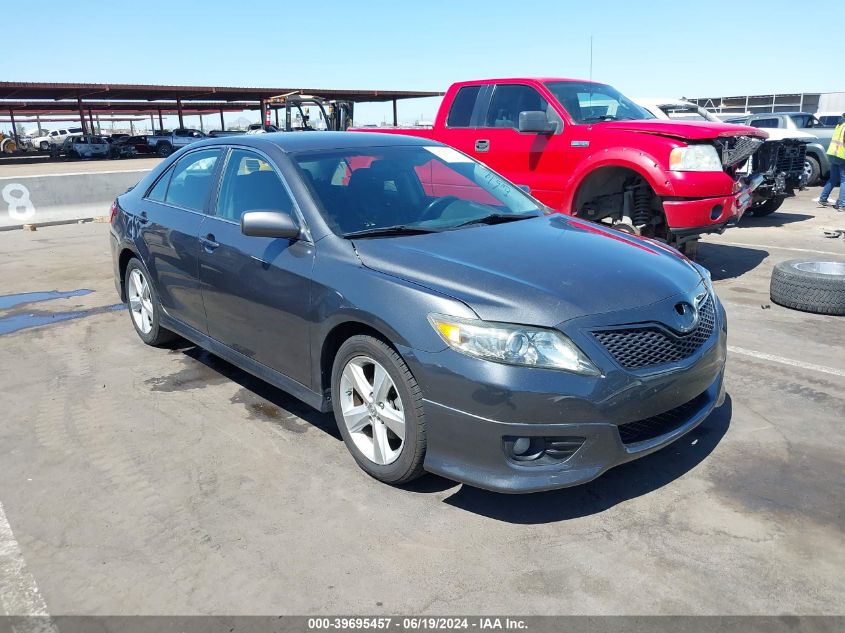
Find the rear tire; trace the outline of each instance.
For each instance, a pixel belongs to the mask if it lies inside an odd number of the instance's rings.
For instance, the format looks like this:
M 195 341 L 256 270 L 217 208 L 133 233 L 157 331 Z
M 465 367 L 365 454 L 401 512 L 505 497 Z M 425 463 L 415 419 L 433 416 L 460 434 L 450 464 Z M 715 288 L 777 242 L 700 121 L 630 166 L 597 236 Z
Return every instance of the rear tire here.
M 770 297 L 773 302 L 786 307 L 807 312 L 830 315 L 845 315 L 845 261 L 832 261 L 824 262 L 808 260 L 789 260 L 775 265 L 770 282 Z
M 751 214 L 755 217 L 763 217 L 771 214 L 778 210 L 782 205 L 785 199 L 786 198 L 781 197 L 768 199 L 752 207 Z
M 805 158 L 804 170 L 807 177 L 807 186 L 813 186 L 819 183 L 819 181 L 821 174 L 821 169 L 818 161 L 814 156 L 807 155 Z
M 176 339 L 176 334 L 162 327 L 160 322 L 161 310 L 159 298 L 148 273 L 138 258 L 131 258 L 127 265 L 124 277 L 124 291 L 132 323 L 138 335 L 144 343 L 153 346 L 159 346 Z
M 384 342 L 372 336 L 356 335 L 344 342 L 338 351 L 333 364 L 331 390 L 334 413 L 341 434 L 348 449 L 361 469 L 374 478 L 387 484 L 396 485 L 407 483 L 424 474 L 423 463 L 426 450 L 426 426 L 421 391 L 415 379 L 399 354 Z
M 166 157 L 170 155 L 173 151 L 173 146 L 169 143 L 164 142 L 158 144 L 157 148 L 157 154 L 162 157 Z

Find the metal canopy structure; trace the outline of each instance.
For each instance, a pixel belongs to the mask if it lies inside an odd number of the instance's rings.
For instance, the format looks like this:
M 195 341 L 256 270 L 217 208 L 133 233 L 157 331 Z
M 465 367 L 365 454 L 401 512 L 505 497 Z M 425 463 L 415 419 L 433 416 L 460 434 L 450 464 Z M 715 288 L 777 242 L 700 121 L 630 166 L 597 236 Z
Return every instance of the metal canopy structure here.
M 392 102 L 394 126 L 397 122 L 397 100 L 404 99 L 442 96 L 443 92 L 421 91 L 365 90 L 304 88 L 285 88 L 189 86 L 126 84 L 50 83 L 22 82 L 0 82 L 0 113 L 8 113 L 14 129 L 15 114 L 41 116 L 78 112 L 83 129 L 93 129 L 94 115 L 116 113 L 157 116 L 163 128 L 163 114 L 178 114 L 180 127 L 184 127 L 183 114 L 196 114 L 219 113 L 222 127 L 223 113 L 260 109 L 262 122 L 267 121 L 268 110 L 280 107 L 271 101 L 281 96 L 308 95 L 328 100 L 341 100 L 353 102 Z

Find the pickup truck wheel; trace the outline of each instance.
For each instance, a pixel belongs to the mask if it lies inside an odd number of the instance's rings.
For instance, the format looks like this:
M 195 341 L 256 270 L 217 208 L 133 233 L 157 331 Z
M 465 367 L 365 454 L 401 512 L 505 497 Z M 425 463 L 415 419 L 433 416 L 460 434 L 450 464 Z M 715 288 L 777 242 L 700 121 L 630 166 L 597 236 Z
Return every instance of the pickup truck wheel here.
M 50 149 L 50 144 L 45 141 L 41 141 L 39 145 L 41 151 L 49 151 Z
M 752 207 L 751 214 L 755 217 L 763 217 L 771 214 L 778 210 L 785 200 L 782 196 L 777 198 L 771 198 L 756 204 Z
M 782 262 L 775 265 L 770 282 L 770 297 L 773 302 L 786 307 L 807 312 L 830 315 L 845 315 L 845 261 L 817 261 L 800 259 Z
M 804 173 L 806 177 L 807 186 L 813 186 L 819 183 L 818 182 L 821 174 L 820 164 L 816 158 L 809 155 L 805 157 L 804 169 Z
M 333 364 L 331 390 L 334 413 L 339 429 L 348 449 L 359 466 L 372 477 L 392 485 L 407 483 L 421 476 L 426 448 L 426 429 L 421 390 L 409 369 L 397 352 L 383 341 L 372 336 L 356 335 L 344 342 L 338 351 Z
M 162 142 L 157 145 L 157 154 L 162 157 L 166 157 L 170 155 L 173 151 L 172 145 L 170 143 Z

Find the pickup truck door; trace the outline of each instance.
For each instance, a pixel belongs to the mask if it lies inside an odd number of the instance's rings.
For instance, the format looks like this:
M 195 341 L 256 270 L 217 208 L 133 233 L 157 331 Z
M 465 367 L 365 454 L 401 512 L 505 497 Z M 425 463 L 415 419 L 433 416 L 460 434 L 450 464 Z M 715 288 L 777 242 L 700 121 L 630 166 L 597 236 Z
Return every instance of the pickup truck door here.
M 473 144 L 468 153 L 518 185 L 528 186 L 535 197 L 556 210 L 562 202 L 566 170 L 564 166 L 566 147 L 562 120 L 542 95 L 531 85 L 515 83 L 493 85 L 475 131 Z M 557 130 L 553 133 L 523 133 L 519 131 L 519 114 L 524 111 L 544 111 Z
M 264 156 L 248 149 L 234 148 L 230 152 L 224 168 L 214 213 L 204 220 L 200 233 L 200 283 L 210 336 L 237 352 L 307 386 L 311 384 L 310 335 L 308 315 L 310 304 L 311 272 L 314 260 L 314 245 L 306 240 L 246 236 L 241 232 L 240 219 L 244 211 L 267 210 L 281 211 L 298 217 L 292 197 L 281 176 Z

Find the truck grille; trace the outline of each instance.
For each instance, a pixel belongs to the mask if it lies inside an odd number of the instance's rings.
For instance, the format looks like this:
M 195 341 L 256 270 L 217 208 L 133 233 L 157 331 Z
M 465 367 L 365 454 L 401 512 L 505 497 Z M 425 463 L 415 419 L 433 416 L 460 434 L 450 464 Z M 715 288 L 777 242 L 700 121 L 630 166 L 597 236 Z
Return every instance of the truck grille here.
M 778 172 L 783 172 L 789 175 L 797 176 L 803 173 L 806 150 L 806 143 L 796 140 L 784 140 L 782 141 L 767 141 L 759 151 L 754 154 L 752 162 L 752 171 L 757 173 Z
M 610 354 L 619 365 L 626 369 L 641 369 L 686 359 L 693 355 L 712 335 L 715 325 L 715 307 L 712 299 L 709 295 L 699 307 L 699 322 L 694 330 L 684 335 L 677 335 L 661 327 L 646 325 L 626 326 L 609 330 L 594 331 L 593 335 Z
M 738 136 L 717 139 L 716 143 L 721 149 L 722 163 L 725 168 L 735 166 L 741 164 L 754 154 L 764 141 L 758 138 L 749 136 L 742 135 Z
M 692 415 L 704 405 L 707 399 L 707 393 L 704 392 L 692 400 L 666 412 L 644 419 L 620 425 L 618 428 L 622 442 L 626 445 L 653 439 L 672 432 L 687 423 Z

